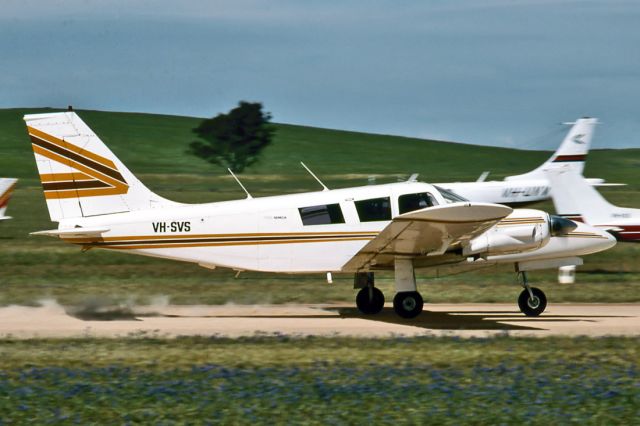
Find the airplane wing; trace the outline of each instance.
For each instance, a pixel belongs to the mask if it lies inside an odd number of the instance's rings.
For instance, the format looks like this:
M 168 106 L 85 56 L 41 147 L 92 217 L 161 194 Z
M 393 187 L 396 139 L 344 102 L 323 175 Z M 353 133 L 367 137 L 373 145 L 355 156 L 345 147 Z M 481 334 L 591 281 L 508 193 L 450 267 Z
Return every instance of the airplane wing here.
M 446 205 L 426 208 L 397 216 L 372 240 L 366 245 L 342 267 L 343 271 L 355 271 L 372 268 L 376 269 L 393 267 L 396 256 L 417 258 L 441 255 L 448 251 L 460 248 L 470 240 L 481 234 L 512 212 L 511 208 L 502 205 L 483 203 L 455 203 Z

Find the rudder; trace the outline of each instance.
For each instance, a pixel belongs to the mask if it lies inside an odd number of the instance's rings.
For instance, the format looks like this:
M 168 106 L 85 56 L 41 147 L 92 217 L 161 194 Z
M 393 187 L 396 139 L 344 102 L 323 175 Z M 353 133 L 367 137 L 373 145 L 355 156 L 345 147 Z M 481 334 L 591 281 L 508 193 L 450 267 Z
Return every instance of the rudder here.
M 588 154 L 596 125 L 598 122 L 596 118 L 590 118 L 587 117 L 576 120 L 558 148 L 548 160 L 537 168 L 529 172 L 524 174 L 506 177 L 505 180 L 545 179 L 545 172 L 556 169 L 570 170 L 580 175 L 582 175 L 587 154 Z
M 24 117 L 32 145 L 48 208 L 52 221 L 75 217 L 85 217 L 149 209 L 160 205 L 175 204 L 154 194 L 142 184 L 80 118 L 75 112 L 68 112 L 28 115 Z

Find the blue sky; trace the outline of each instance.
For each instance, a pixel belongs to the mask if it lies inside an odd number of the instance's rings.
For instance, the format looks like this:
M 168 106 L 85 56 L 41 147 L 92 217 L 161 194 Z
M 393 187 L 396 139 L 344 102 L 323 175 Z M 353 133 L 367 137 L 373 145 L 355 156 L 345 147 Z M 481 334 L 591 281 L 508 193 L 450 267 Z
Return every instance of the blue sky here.
M 597 130 L 594 147 L 640 147 L 640 25 L 640 1 L 537 0 L 324 1 L 86 0 L 4 0 L 0 16 L 0 107 L 61 106 L 72 104 L 77 108 L 208 116 L 231 109 L 239 100 L 261 101 L 273 115 L 274 121 L 323 127 L 431 138 L 478 144 L 545 149 L 555 148 L 562 136 L 560 122 L 587 115 L 598 117 L 603 123 Z

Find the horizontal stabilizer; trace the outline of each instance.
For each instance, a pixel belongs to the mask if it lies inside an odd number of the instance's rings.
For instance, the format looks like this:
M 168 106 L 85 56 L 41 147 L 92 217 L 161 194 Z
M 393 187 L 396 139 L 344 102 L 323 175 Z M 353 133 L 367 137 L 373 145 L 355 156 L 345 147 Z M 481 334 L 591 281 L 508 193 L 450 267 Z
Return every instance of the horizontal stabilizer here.
M 108 232 L 111 228 L 99 227 L 94 228 L 82 228 L 60 229 L 48 230 L 29 233 L 31 235 L 48 236 L 53 237 L 66 238 L 89 237 L 95 237 L 99 236 L 104 233 Z
M 591 184 L 592 186 L 599 187 L 616 187 L 627 186 L 627 184 L 625 183 L 599 183 L 595 184 Z M 588 183 L 589 181 L 589 179 L 585 179 L 587 180 Z

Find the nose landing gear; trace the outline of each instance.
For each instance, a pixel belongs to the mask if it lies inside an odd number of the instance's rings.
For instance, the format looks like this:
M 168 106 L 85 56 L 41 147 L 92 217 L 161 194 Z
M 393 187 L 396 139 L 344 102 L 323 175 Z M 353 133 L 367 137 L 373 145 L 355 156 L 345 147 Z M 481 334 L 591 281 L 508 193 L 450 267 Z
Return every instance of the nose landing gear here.
M 522 271 L 517 273 L 520 278 L 521 276 L 521 283 L 524 289 L 520 294 L 518 298 L 518 305 L 522 313 L 530 317 L 536 317 L 543 313 L 547 305 L 547 299 L 545 293 L 540 289 L 530 286 L 528 282 L 526 272 Z

